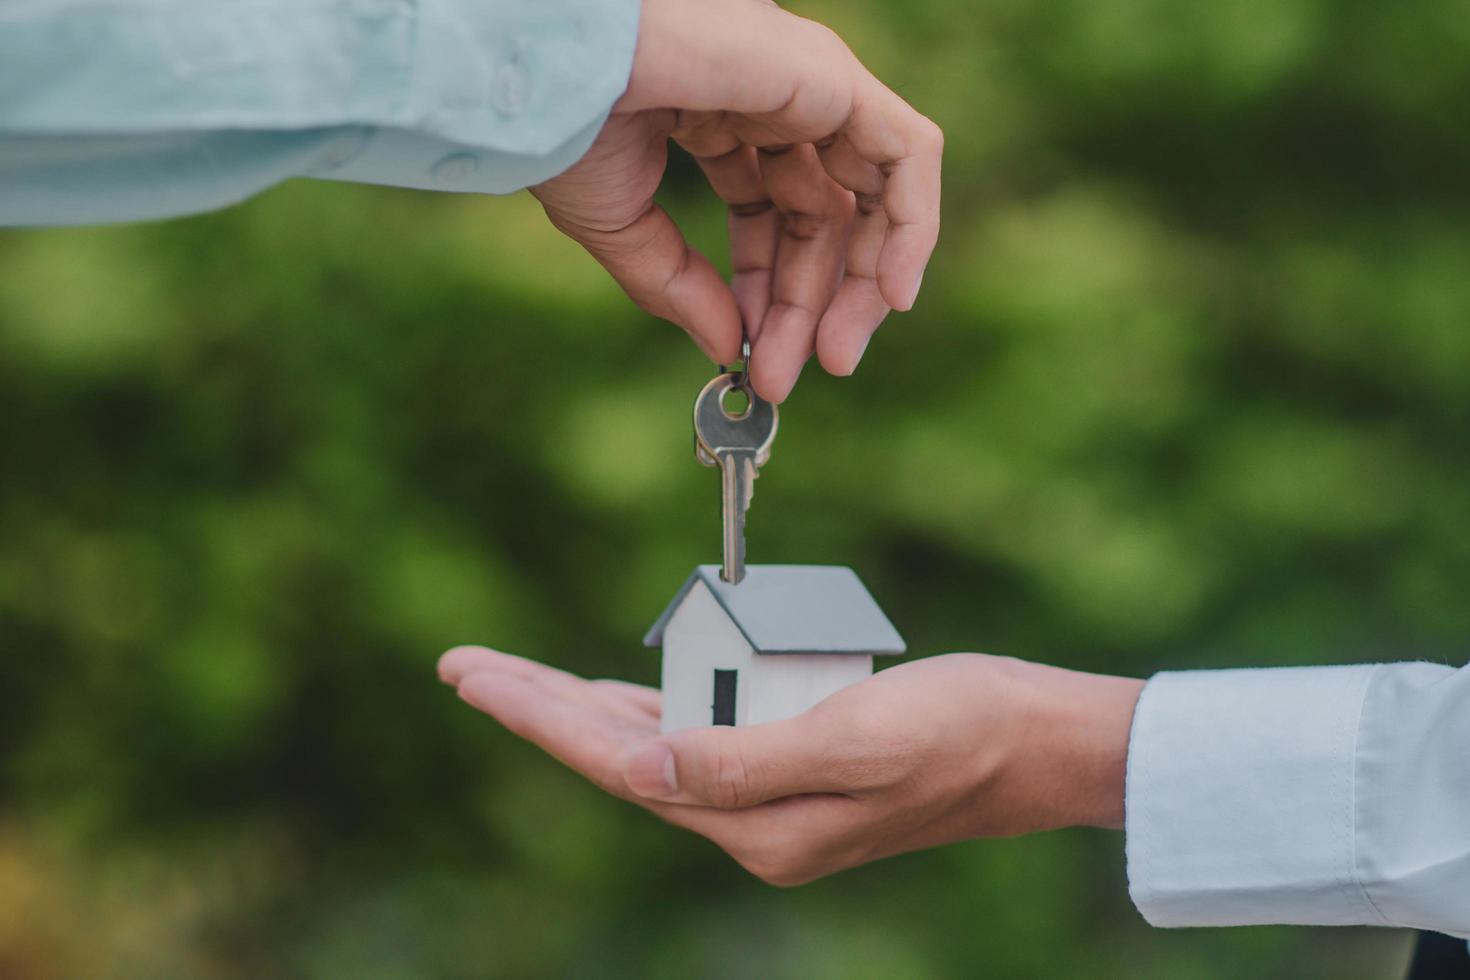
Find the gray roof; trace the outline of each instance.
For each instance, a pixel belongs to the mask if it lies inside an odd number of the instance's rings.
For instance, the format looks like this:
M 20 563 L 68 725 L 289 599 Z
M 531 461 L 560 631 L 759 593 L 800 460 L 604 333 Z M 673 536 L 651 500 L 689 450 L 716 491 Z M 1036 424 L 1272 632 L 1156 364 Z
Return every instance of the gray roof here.
M 905 643 L 852 569 L 838 566 L 785 565 L 747 565 L 746 576 L 738 586 L 721 580 L 719 565 L 698 565 L 644 638 L 645 646 L 656 647 L 662 643 L 665 627 L 696 582 L 703 582 L 755 651 L 764 654 L 827 653 L 902 654 L 906 649 Z

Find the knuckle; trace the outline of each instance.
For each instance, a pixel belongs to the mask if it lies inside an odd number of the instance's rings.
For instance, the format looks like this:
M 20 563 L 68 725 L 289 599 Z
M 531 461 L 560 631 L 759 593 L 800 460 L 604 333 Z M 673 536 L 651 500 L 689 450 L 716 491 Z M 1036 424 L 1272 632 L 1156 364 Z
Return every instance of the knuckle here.
M 901 782 L 909 775 L 911 759 L 919 747 L 907 733 L 907 720 L 898 712 L 889 711 L 880 706 L 856 718 L 847 717 L 841 718 L 840 748 L 828 764 L 847 785 L 857 790 L 869 790 L 890 787 Z
M 832 216 L 796 211 L 789 211 L 782 214 L 782 231 L 785 236 L 797 241 L 812 241 L 829 233 L 833 226 Z
M 828 57 L 845 59 L 851 55 L 848 45 L 835 30 L 819 21 L 804 19 L 808 33 L 807 42 L 818 52 Z
M 774 209 L 774 203 L 769 197 L 759 200 L 730 204 L 728 207 L 731 214 L 738 218 L 753 218 L 769 213 Z
M 875 214 L 882 211 L 884 206 L 881 194 L 873 193 L 858 192 L 854 195 L 857 212 L 866 216 Z
M 856 790 L 876 790 L 893 786 L 902 781 L 906 774 L 901 762 L 881 746 L 871 745 L 871 749 L 848 759 L 841 767 L 845 782 Z
M 798 30 L 790 35 L 810 73 L 807 79 L 818 84 L 810 87 L 827 95 L 828 101 L 822 107 L 821 116 L 827 118 L 842 118 L 847 112 L 837 112 L 837 108 L 849 106 L 853 89 L 861 72 L 861 66 L 845 40 L 834 30 L 821 22 L 798 17 Z
M 935 155 L 942 154 L 945 139 L 943 131 L 939 125 L 928 118 L 924 118 L 919 132 L 919 146 L 922 151 Z
M 758 788 L 754 783 L 752 771 L 737 748 L 725 745 L 715 753 L 713 770 L 709 786 L 709 794 L 712 803 L 723 808 L 736 809 L 748 806 L 759 799 Z

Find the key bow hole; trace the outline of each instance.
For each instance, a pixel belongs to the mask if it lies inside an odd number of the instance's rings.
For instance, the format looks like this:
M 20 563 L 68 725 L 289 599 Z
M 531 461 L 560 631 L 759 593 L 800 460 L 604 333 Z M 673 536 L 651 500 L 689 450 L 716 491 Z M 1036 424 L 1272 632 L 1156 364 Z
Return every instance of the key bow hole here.
M 726 417 L 733 421 L 741 420 L 749 416 L 753 405 L 752 397 L 747 387 L 742 385 L 733 385 L 721 396 L 720 407 Z

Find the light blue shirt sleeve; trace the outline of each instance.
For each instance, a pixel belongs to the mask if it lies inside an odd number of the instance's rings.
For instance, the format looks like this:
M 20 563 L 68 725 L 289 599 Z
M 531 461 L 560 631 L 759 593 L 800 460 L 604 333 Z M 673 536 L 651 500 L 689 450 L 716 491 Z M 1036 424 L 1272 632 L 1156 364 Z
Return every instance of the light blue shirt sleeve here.
M 227 206 L 291 177 L 306 176 L 440 190 L 505 193 L 548 179 L 575 163 L 591 144 L 629 78 L 637 33 L 639 0 L 6 0 L 0 4 L 0 225 L 80 224 L 166 217 Z
M 1209 926 L 1281 923 L 1412 927 L 1470 938 L 1470 667 L 1406 663 L 1363 666 L 1161 673 L 1147 684 L 1137 707 L 1131 739 L 1125 803 L 1129 891 L 1146 920 L 1161 926 Z

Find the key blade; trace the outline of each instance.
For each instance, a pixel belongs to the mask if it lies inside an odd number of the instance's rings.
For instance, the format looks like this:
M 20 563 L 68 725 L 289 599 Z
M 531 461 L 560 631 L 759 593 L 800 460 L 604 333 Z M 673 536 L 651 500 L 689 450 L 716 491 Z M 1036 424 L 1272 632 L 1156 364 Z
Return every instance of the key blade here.
M 750 502 L 752 475 L 755 469 L 752 454 L 746 449 L 718 453 L 722 471 L 722 508 L 724 537 L 722 578 L 732 584 L 738 584 L 743 580 L 745 572 L 745 514 Z

